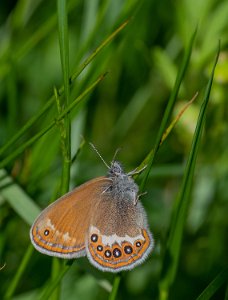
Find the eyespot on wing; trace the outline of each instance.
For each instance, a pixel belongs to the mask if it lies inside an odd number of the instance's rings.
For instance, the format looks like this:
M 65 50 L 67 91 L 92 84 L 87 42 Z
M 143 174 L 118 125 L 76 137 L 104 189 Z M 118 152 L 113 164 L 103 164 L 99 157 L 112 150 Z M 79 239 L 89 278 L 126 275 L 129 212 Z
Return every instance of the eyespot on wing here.
M 154 244 L 152 235 L 148 229 L 142 229 L 140 234 L 138 236 L 132 237 L 127 236 L 123 237 L 119 237 L 114 235 L 106 237 L 107 236 L 102 236 L 97 228 L 93 228 L 93 230 L 90 234 L 87 241 L 86 250 L 88 258 L 93 265 L 99 269 L 103 271 L 115 272 L 119 272 L 123 270 L 129 270 L 142 263 L 148 256 L 152 250 Z M 110 241 L 106 244 L 105 241 Z

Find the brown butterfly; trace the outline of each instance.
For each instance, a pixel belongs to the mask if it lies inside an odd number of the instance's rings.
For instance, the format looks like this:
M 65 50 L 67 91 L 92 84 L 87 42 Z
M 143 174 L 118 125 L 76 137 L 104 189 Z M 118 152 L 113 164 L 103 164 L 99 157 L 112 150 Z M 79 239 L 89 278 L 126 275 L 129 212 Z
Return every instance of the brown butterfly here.
M 113 161 L 110 166 L 107 176 L 102 177 L 98 177 L 83 184 L 60 198 L 46 208 L 38 217 L 35 221 L 30 231 L 31 240 L 35 248 L 39 251 L 45 254 L 62 258 L 71 259 L 87 255 L 88 259 L 94 266 L 103 271 L 116 272 L 124 270 L 129 270 L 140 264 L 146 259 L 153 248 L 153 238 L 149 229 L 145 210 L 142 205 L 138 200 L 138 186 L 131 177 L 138 172 L 124 173 L 122 166 L 119 162 Z

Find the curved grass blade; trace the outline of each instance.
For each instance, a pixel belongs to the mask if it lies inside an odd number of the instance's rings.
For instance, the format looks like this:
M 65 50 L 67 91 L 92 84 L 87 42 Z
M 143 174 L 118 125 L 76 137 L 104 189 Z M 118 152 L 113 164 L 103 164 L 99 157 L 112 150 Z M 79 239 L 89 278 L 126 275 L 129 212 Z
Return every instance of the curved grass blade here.
M 113 33 L 98 46 L 92 53 L 83 63 L 75 73 L 70 77 L 71 81 L 75 80 L 81 73 L 86 67 L 98 54 L 105 46 L 113 40 L 115 36 L 125 28 L 129 22 L 129 20 L 127 20 L 121 24 Z
M 174 105 L 176 101 L 179 90 L 187 69 L 190 59 L 192 51 L 193 44 L 196 36 L 197 28 L 192 35 L 189 44 L 187 48 L 180 68 L 176 79 L 175 84 L 170 97 L 164 113 L 160 127 L 156 139 L 155 144 L 152 151 L 150 156 L 147 170 L 140 186 L 141 190 L 143 190 L 145 186 L 152 166 L 154 158 L 159 147 L 162 138 L 163 132 L 164 132 L 166 128 L 172 112 Z
M 159 147 L 160 146 L 161 146 L 166 139 L 168 137 L 172 130 L 175 126 L 184 113 L 187 109 L 193 102 L 196 98 L 198 94 L 199 93 L 196 93 L 191 100 L 186 103 L 186 104 L 178 114 L 171 122 L 164 132 L 161 139 Z M 136 171 L 142 170 L 149 162 L 151 156 L 154 151 L 154 149 L 152 149 L 145 158 L 142 162 L 136 169 Z M 136 178 L 137 178 L 137 175 L 133 176 Z
M 188 107 L 193 103 L 196 98 L 198 94 L 199 93 L 196 93 L 191 100 L 186 103 L 186 104 L 181 110 L 178 114 L 170 124 L 164 132 L 161 139 L 159 147 L 162 144 L 169 134 L 173 128 L 179 120 Z
M 186 219 L 187 212 L 190 199 L 190 193 L 192 185 L 195 166 L 195 164 L 199 146 L 205 118 L 205 114 L 209 98 L 213 80 L 215 68 L 218 60 L 220 48 L 220 43 L 212 71 L 210 79 L 208 83 L 199 115 L 193 139 L 190 153 L 184 175 L 182 186 L 179 194 L 174 204 L 173 213 L 171 221 L 170 230 L 163 262 L 160 285 L 160 299 L 163 300 L 168 298 L 169 289 L 173 282 L 175 278 L 178 265 L 179 256 L 180 250 L 184 227 Z

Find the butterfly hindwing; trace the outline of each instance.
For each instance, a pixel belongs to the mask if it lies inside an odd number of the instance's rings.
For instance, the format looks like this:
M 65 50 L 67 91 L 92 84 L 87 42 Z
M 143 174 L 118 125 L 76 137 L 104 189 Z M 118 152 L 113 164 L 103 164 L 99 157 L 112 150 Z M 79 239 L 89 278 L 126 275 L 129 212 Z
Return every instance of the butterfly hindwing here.
M 144 261 L 151 251 L 153 247 L 153 238 L 148 228 L 147 221 L 144 209 L 140 203 L 134 204 L 129 202 L 124 204 L 122 199 L 121 203 L 117 201 L 110 201 L 110 199 L 104 195 L 99 203 L 95 207 L 96 211 L 103 212 L 94 217 L 91 222 L 92 224 L 89 229 L 86 245 L 87 256 L 92 264 L 103 271 L 117 272 L 130 269 Z

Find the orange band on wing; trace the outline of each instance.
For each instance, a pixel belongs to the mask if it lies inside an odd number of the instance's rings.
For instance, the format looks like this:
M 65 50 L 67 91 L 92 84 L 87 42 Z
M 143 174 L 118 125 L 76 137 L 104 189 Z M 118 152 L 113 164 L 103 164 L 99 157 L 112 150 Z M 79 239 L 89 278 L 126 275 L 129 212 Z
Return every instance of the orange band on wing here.
M 89 250 L 92 257 L 97 263 L 104 267 L 112 268 L 113 269 L 117 269 L 131 264 L 140 259 L 143 255 L 150 245 L 150 238 L 146 231 L 147 230 L 142 230 L 142 234 L 145 239 L 136 240 L 133 246 L 130 242 L 122 242 L 120 247 L 118 243 L 112 245 L 112 247 L 108 246 L 102 244 L 102 238 L 99 234 L 97 241 L 89 243 Z
M 34 226 L 32 230 L 32 234 L 34 243 L 40 247 L 50 251 L 52 252 L 65 253 L 65 254 L 77 252 L 85 249 L 85 245 L 83 244 L 76 244 L 75 239 L 70 239 L 73 241 L 68 241 L 66 244 L 66 237 L 64 240 L 63 234 L 61 234 L 53 239 L 53 237 L 48 231 L 48 235 L 50 234 L 50 236 L 46 236 L 45 237 L 45 232 L 43 233 L 43 237 L 36 226 Z

